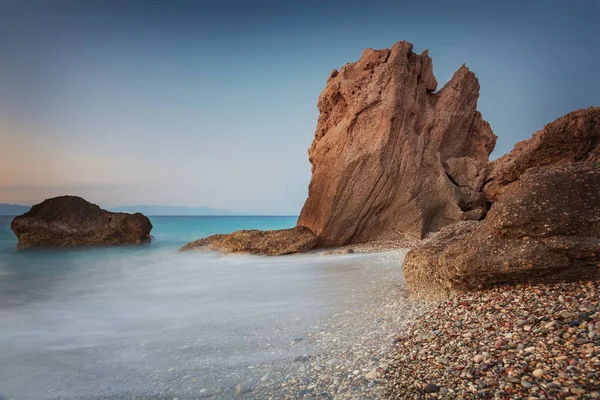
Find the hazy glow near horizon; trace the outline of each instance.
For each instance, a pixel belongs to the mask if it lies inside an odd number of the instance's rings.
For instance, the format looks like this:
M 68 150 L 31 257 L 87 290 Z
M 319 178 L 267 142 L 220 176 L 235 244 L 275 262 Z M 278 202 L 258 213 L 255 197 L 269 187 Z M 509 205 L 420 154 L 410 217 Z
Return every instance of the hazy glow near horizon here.
M 428 47 L 440 88 L 463 62 L 478 75 L 482 87 L 479 108 L 499 138 L 494 156 L 500 155 L 550 121 L 574 109 L 600 105 L 600 56 L 594 51 L 599 33 L 600 2 L 592 0 L 575 1 L 504 2 L 494 5 L 483 2 L 400 2 L 318 1 L 286 2 L 266 1 L 153 2 L 125 1 L 84 2 L 2 2 L 0 11 L 0 202 L 31 204 L 56 195 L 77 194 L 104 206 L 139 204 L 203 206 L 269 214 L 297 214 L 306 196 L 310 170 L 306 151 L 312 139 L 317 117 L 316 101 L 331 70 L 358 59 L 365 47 L 388 48 L 400 39 L 412 42 L 417 53 Z
M 33 204 L 44 198 L 56 196 L 85 188 L 96 188 L 100 189 L 133 187 L 154 182 L 150 177 L 165 177 L 164 173 L 154 165 L 138 161 L 92 153 L 66 152 L 60 144 L 43 138 L 37 139 L 13 126 L 0 125 L 0 186 L 0 196 L 3 202 Z

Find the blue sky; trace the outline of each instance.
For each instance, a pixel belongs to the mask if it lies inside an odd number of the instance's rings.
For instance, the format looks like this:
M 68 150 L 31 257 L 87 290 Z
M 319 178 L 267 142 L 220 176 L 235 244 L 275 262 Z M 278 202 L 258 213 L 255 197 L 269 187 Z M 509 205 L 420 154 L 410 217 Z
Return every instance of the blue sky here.
M 600 105 L 600 58 L 598 51 L 600 4 L 597 0 L 484 2 L 480 1 L 231 1 L 0 1 L 0 202 L 31 204 L 59 194 L 77 194 L 104 206 L 147 204 L 202 206 L 271 214 L 298 214 L 306 196 L 311 171 L 307 156 L 317 119 L 316 101 L 331 70 L 358 59 L 365 47 L 386 48 L 403 39 L 412 42 L 417 53 L 428 47 L 440 88 L 464 62 L 478 77 L 482 87 L 478 107 L 499 138 L 493 157 L 499 156 L 555 118 L 575 109 Z

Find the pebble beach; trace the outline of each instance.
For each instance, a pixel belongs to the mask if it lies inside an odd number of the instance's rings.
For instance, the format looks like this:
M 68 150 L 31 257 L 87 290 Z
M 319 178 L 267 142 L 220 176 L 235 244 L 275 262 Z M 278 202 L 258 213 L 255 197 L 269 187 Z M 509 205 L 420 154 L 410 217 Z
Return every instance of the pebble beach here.
M 238 397 L 249 399 L 267 398 L 354 399 L 433 399 L 437 398 L 476 399 L 600 399 L 600 282 L 584 282 L 504 287 L 466 294 L 444 301 L 428 304 L 408 298 L 405 281 L 401 276 L 399 280 L 382 289 L 376 298 L 332 317 L 330 322 L 291 346 L 310 346 L 312 353 L 298 357 L 279 379 L 269 379 L 238 386 Z M 397 260 L 401 261 L 406 251 L 396 250 Z
M 600 399 L 600 282 L 581 282 L 548 285 L 525 285 L 508 288 L 500 288 L 460 296 L 439 304 L 433 309 L 418 318 L 407 334 L 399 336 L 397 345 L 388 358 L 388 368 L 385 373 L 387 384 L 385 397 L 400 399 L 444 398 L 535 399 Z

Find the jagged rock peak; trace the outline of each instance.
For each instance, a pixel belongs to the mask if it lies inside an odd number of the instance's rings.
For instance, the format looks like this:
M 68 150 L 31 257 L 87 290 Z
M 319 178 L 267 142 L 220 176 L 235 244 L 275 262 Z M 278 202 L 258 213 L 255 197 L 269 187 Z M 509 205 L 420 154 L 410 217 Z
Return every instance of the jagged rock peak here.
M 488 206 L 481 192 L 488 157 L 495 145 L 496 137 L 477 109 L 479 83 L 475 75 L 463 64 L 449 82 L 438 92 L 431 59 L 427 50 L 418 55 L 412 52 L 413 45 L 404 41 L 396 43 L 391 49 L 375 50 L 365 49 L 360 59 L 332 72 L 318 101 L 319 116 L 313 142 L 309 150 L 312 174 L 308 197 L 297 223 L 310 229 L 317 235 L 318 246 L 334 246 L 380 239 L 397 239 L 404 236 L 421 238 L 427 233 L 462 219 L 480 219 Z

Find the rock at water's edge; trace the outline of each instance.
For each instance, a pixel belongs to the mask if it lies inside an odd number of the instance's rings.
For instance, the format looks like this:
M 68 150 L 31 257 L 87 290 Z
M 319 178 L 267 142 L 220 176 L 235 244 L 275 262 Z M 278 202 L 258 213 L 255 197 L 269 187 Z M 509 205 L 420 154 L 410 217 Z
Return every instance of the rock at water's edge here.
M 76 196 L 61 196 L 45 200 L 41 203 L 35 205 L 26 213 L 13 219 L 11 227 L 18 239 L 18 248 L 22 249 L 34 247 L 66 247 L 89 246 L 106 246 L 126 244 L 139 244 L 149 242 L 152 225 L 147 217 L 139 213 L 132 214 L 111 212 L 102 209 L 98 206 Z
M 482 218 L 488 206 L 481 191 L 488 157 L 495 145 L 496 137 L 477 109 L 479 83 L 474 74 L 463 65 L 443 88 L 435 94 L 437 82 L 433 74 L 432 62 L 426 50 L 420 56 L 412 52 L 413 46 L 406 42 L 398 42 L 389 50 L 366 49 L 358 62 L 344 65 L 339 72 L 334 70 L 318 100 L 319 117 L 314 140 L 309 150 L 312 174 L 308 195 L 297 224 L 310 228 L 317 236 L 318 246 L 325 247 L 380 240 L 396 240 L 407 236 L 420 239 L 427 233 L 460 220 Z
M 316 238 L 310 229 L 302 226 L 298 226 L 288 229 L 264 231 L 260 230 L 242 230 L 234 232 L 230 234 L 218 234 L 194 241 L 181 248 L 180 251 L 208 249 L 214 250 L 226 253 L 247 253 L 257 255 L 282 255 L 308 251 L 315 247 L 316 243 Z

